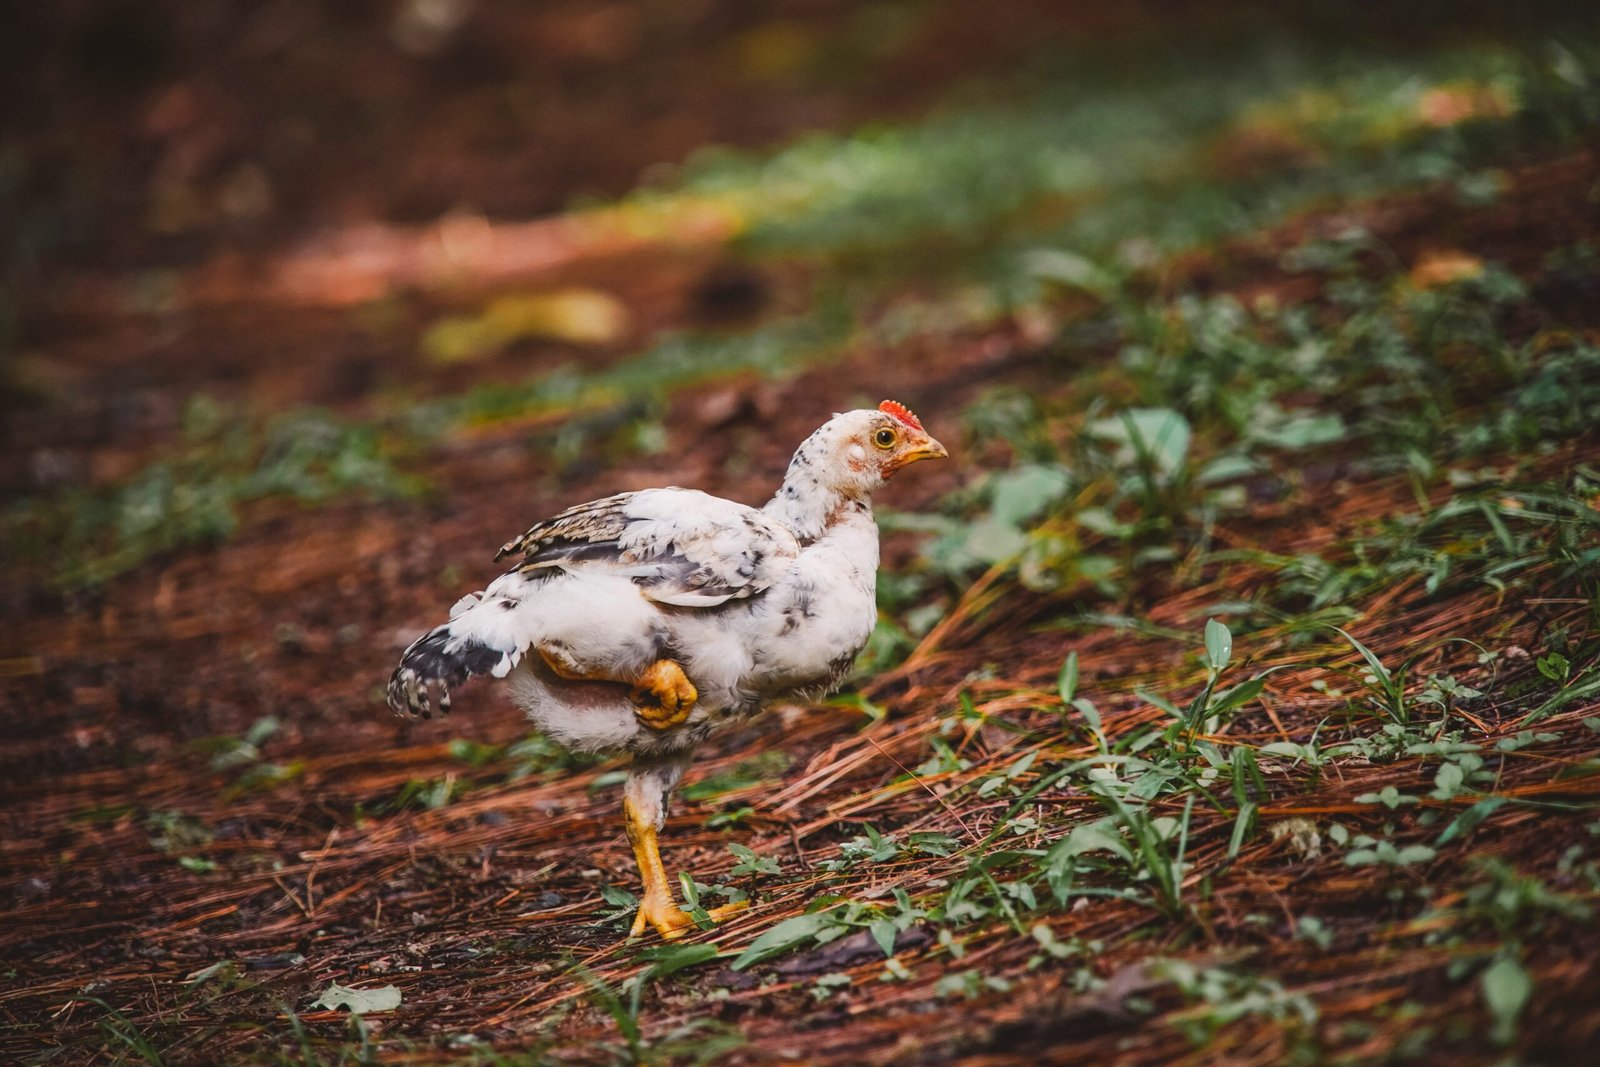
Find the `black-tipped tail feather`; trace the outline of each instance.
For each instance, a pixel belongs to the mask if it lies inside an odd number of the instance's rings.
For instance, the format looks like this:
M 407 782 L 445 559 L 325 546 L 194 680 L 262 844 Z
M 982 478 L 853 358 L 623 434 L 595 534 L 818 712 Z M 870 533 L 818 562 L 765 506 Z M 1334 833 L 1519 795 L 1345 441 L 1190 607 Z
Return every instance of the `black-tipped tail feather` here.
M 447 715 L 451 709 L 450 689 L 463 685 L 474 674 L 505 674 L 507 653 L 460 634 L 452 633 L 452 625 L 447 623 L 425 634 L 406 649 L 398 666 L 391 676 L 386 691 L 388 704 L 398 714 L 411 714 L 425 719 L 432 718 L 432 694 L 436 693 L 440 715 Z

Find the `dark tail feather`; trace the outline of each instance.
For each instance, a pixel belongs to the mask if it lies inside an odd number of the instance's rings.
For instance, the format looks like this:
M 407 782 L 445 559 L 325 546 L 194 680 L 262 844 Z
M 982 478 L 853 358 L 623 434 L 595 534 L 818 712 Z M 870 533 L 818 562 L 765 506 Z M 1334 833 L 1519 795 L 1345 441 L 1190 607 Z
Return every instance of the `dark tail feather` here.
M 491 673 L 506 657 L 505 653 L 451 632 L 451 624 L 447 623 L 425 634 L 406 649 L 387 686 L 387 703 L 398 714 L 409 714 L 428 719 L 432 717 L 432 693 L 436 691 L 440 715 L 447 715 L 451 709 L 450 689 L 463 685 L 471 675 Z

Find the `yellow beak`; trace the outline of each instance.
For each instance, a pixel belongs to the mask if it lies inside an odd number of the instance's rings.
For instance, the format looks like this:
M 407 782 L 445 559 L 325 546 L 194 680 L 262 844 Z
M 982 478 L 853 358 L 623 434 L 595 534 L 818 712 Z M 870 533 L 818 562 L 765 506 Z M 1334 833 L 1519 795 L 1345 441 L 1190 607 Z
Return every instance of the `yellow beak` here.
M 893 473 L 910 464 L 924 460 L 947 458 L 949 453 L 941 443 L 930 437 L 921 445 L 900 455 L 893 463 L 886 473 Z

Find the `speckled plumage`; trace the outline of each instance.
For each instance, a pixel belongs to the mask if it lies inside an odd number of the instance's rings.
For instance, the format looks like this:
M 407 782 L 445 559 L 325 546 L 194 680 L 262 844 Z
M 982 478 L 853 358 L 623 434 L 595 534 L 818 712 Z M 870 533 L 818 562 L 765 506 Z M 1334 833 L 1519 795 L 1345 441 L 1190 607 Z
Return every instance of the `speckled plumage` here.
M 818 696 L 840 684 L 874 628 L 878 535 L 871 508 L 871 494 L 904 464 L 946 454 L 904 407 L 887 401 L 881 409 L 838 414 L 800 444 L 777 493 L 761 510 L 698 491 L 674 487 L 619 494 L 569 508 L 504 545 L 496 559 L 520 555 L 519 563 L 483 590 L 458 600 L 447 620 L 408 647 L 388 686 L 388 702 L 397 711 L 425 715 L 450 709 L 450 690 L 476 674 L 509 679 L 513 696 L 546 735 L 575 751 L 628 751 L 636 756 L 628 803 L 658 827 L 668 792 L 695 746 L 720 725 L 755 712 L 767 700 L 790 692 Z M 685 716 L 667 729 L 642 717 L 628 685 L 662 660 L 677 663 L 698 694 Z
M 399 712 L 449 711 L 451 689 L 477 674 L 513 678 L 513 694 L 558 741 L 581 750 L 663 751 L 687 747 L 730 715 L 752 712 L 763 700 L 799 689 L 820 695 L 838 684 L 874 626 L 877 535 L 869 498 L 882 480 L 873 472 L 851 469 L 850 441 L 904 417 L 887 411 L 854 411 L 832 419 L 799 446 L 780 490 L 762 510 L 678 486 L 624 493 L 577 505 L 537 524 L 502 547 L 496 557 L 522 556 L 517 565 L 483 590 L 459 600 L 448 621 L 412 643 L 390 682 L 389 701 Z M 527 651 L 536 644 L 557 657 L 569 674 L 626 679 L 659 657 L 678 659 L 700 691 L 698 705 L 681 732 L 666 735 L 637 722 L 625 689 L 611 682 L 562 679 Z

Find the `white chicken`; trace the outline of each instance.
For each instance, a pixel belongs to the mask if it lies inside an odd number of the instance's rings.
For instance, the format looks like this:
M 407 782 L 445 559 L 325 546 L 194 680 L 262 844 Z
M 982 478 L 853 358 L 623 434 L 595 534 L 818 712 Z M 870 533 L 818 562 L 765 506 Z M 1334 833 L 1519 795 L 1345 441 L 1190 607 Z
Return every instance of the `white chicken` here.
M 788 693 L 823 694 L 842 681 L 874 628 L 878 537 L 870 498 L 894 473 L 910 463 L 948 455 L 905 406 L 887 400 L 877 409 L 838 413 L 799 445 L 777 494 L 760 510 L 698 491 L 673 487 L 620 494 L 567 509 L 502 547 L 497 558 L 521 554 L 517 567 L 453 606 L 450 619 L 409 645 L 388 684 L 388 703 L 398 712 L 429 716 L 434 699 L 442 713 L 450 710 L 450 689 L 477 674 L 509 679 L 514 697 L 546 736 L 577 752 L 630 752 L 634 758 L 624 793 L 625 824 L 645 885 L 632 933 L 651 926 L 667 938 L 682 936 L 694 922 L 676 903 L 656 844 L 670 795 L 696 747 L 716 728 L 754 713 L 769 699 Z

